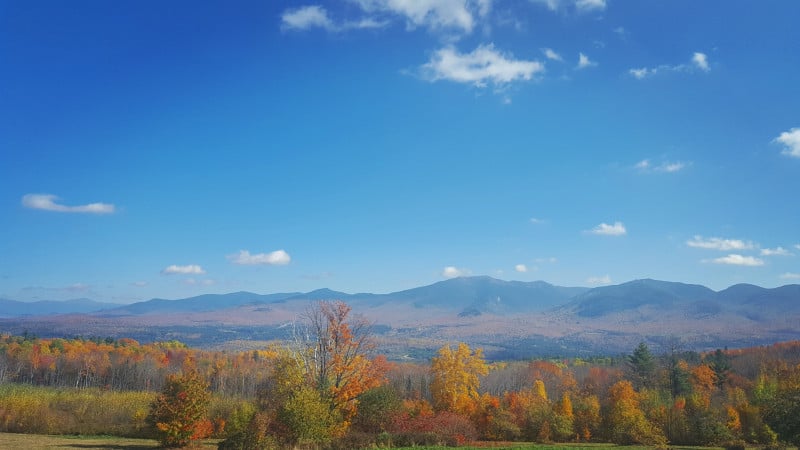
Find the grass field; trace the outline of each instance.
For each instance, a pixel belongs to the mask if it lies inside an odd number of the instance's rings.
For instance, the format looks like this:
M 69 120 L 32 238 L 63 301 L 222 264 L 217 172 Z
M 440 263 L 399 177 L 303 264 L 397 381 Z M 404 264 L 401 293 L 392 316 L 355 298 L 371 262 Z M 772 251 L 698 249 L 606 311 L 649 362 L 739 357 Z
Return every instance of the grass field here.
M 0 433 L 0 449 L 36 450 L 41 449 L 115 449 L 119 450 L 130 449 L 155 449 L 160 448 L 156 440 L 120 438 L 109 436 L 57 436 L 7 433 Z M 479 450 L 490 448 L 497 450 L 608 450 L 617 447 L 611 444 L 571 444 L 545 445 L 525 443 L 510 443 L 506 444 L 496 443 L 485 443 L 479 446 L 471 446 L 457 447 L 462 450 Z M 410 447 L 396 450 L 451 450 L 453 447 Z M 207 440 L 195 448 L 204 449 L 213 449 L 217 447 L 218 440 Z M 713 450 L 713 447 L 680 447 L 669 447 L 673 450 Z M 650 447 L 638 446 L 618 447 L 625 450 L 646 450 Z
M 141 449 L 154 449 L 161 448 L 156 440 L 122 438 L 110 436 L 96 436 L 92 437 L 82 436 L 59 436 L 4 433 L 0 433 L 0 449 L 36 450 L 41 449 Z M 207 440 L 197 448 L 206 449 L 216 449 L 218 440 Z

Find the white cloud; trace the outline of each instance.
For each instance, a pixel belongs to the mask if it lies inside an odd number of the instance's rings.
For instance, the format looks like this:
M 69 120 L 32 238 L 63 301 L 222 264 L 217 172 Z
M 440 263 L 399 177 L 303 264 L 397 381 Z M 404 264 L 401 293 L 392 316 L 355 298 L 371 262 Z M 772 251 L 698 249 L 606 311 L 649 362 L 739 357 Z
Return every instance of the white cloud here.
M 716 258 L 710 261 L 716 264 L 734 265 L 745 266 L 764 266 L 764 261 L 758 258 L 750 256 L 745 256 L 738 254 L 729 254 L 728 256 Z
M 578 12 L 586 12 L 596 10 L 604 10 L 606 7 L 606 0 L 529 0 L 533 3 L 536 3 L 544 5 L 551 11 L 555 11 L 564 7 L 574 6 Z
M 751 242 L 747 242 L 736 239 L 726 239 L 714 237 L 706 239 L 699 235 L 695 235 L 692 240 L 685 241 L 688 247 L 699 248 L 723 251 L 738 250 L 749 250 L 755 248 L 755 245 Z
M 707 57 L 704 53 L 695 52 L 692 57 L 690 63 L 672 65 L 664 64 L 654 67 L 649 67 L 633 68 L 628 70 L 628 73 L 636 79 L 641 80 L 654 76 L 660 73 L 671 72 L 695 72 L 699 70 L 703 72 L 710 72 L 710 66 Z
M 207 279 L 197 280 L 193 278 L 189 278 L 185 280 L 184 279 L 184 283 L 188 285 L 195 285 L 210 286 L 216 284 L 215 280 L 211 279 Z
M 378 12 L 402 15 L 407 21 L 409 27 L 425 26 L 431 29 L 458 29 L 469 34 L 473 29 L 475 22 L 473 11 L 484 17 L 491 9 L 491 0 L 360 0 L 355 0 L 366 12 Z
M 558 0 L 529 0 L 533 3 L 537 3 L 545 5 L 546 7 L 552 11 L 553 11 L 557 10 L 562 1 Z
M 791 256 L 792 254 L 788 250 L 784 248 L 779 246 L 779 247 L 773 249 L 767 248 L 761 249 L 760 254 L 762 256 Z
M 612 283 L 612 281 L 609 275 L 604 275 L 606 276 L 598 276 L 590 277 L 586 279 L 586 283 L 592 285 L 608 285 Z
M 507 55 L 495 49 L 493 44 L 479 46 L 470 53 L 462 54 L 452 47 L 445 47 L 435 52 L 430 61 L 421 67 L 422 76 L 432 82 L 443 80 L 472 84 L 478 87 L 485 87 L 489 82 L 499 87 L 515 81 L 530 80 L 537 74 L 544 71 L 544 65 L 537 61 L 515 60 L 511 54 Z
M 181 266 L 175 265 L 171 265 L 162 270 L 161 273 L 165 275 L 182 274 L 205 274 L 206 272 L 202 267 L 198 265 L 193 264 L 191 265 L 187 265 Z
M 349 21 L 338 23 L 330 18 L 326 9 L 321 6 L 313 5 L 285 11 L 282 16 L 282 28 L 289 30 L 307 30 L 313 28 L 321 28 L 331 32 L 340 32 L 352 29 L 360 29 L 381 28 L 389 24 L 387 21 L 381 21 L 371 17 L 366 17 L 353 21 Z
M 533 217 L 530 219 L 530 223 L 537 225 L 543 224 L 546 223 L 546 220 L 544 219 Z
M 775 140 L 775 141 L 784 145 L 785 147 L 781 153 L 791 157 L 800 158 L 800 128 L 792 128 L 788 131 L 782 132 Z
M 454 266 L 446 266 L 443 270 L 441 275 L 446 278 L 450 279 L 451 278 L 455 278 L 464 276 L 469 275 L 470 271 L 466 269 L 458 268 Z
M 650 69 L 645 67 L 646 68 L 629 69 L 629 73 L 636 78 L 641 80 L 649 76 L 653 75 L 657 72 L 657 68 Z
M 107 214 L 115 213 L 115 207 L 113 204 L 101 203 L 93 203 L 84 205 L 72 206 L 68 206 L 57 203 L 58 197 L 51 194 L 27 194 L 22 197 L 22 205 L 28 208 L 59 212 L 74 213 Z
M 677 172 L 685 168 L 687 164 L 683 162 L 665 162 L 655 170 L 664 171 L 662 172 L 672 173 Z
M 515 265 L 515 271 L 516 271 L 520 273 L 524 273 L 528 271 L 528 269 L 526 265 L 524 264 L 519 264 Z
M 333 31 L 336 27 L 328 16 L 326 9 L 321 6 L 313 5 L 285 11 L 282 15 L 282 23 L 285 28 L 290 29 L 304 30 L 317 27 Z
M 694 52 L 692 59 L 692 63 L 698 68 L 703 71 L 708 72 L 710 69 L 707 59 L 707 55 L 703 53 L 699 52 Z
M 563 61 L 563 60 L 562 56 L 553 50 L 549 48 L 543 48 L 542 51 L 547 59 L 553 60 L 556 61 Z
M 590 60 L 585 54 L 581 53 L 579 53 L 579 59 L 577 67 L 579 69 L 589 68 L 590 67 L 597 66 L 596 62 Z
M 782 279 L 800 279 L 800 273 L 792 273 L 788 272 L 783 274 L 779 277 Z
M 690 163 L 680 161 L 672 162 L 665 161 L 655 166 L 649 159 L 645 159 L 633 165 L 635 168 L 644 173 L 660 172 L 665 173 L 675 173 L 680 171 L 692 164 Z
M 597 226 L 588 232 L 592 233 L 590 234 L 613 236 L 618 236 L 625 235 L 627 231 L 623 223 L 618 221 L 617 221 L 612 225 L 602 223 Z
M 795 244 L 794 247 L 799 250 L 800 250 L 800 244 Z
M 593 10 L 602 10 L 606 8 L 606 0 L 576 0 L 575 4 L 578 10 L 584 11 Z
M 281 249 L 268 253 L 251 254 L 248 250 L 240 250 L 238 254 L 227 255 L 227 257 L 232 263 L 240 265 L 288 265 L 291 261 L 291 257 L 287 252 Z

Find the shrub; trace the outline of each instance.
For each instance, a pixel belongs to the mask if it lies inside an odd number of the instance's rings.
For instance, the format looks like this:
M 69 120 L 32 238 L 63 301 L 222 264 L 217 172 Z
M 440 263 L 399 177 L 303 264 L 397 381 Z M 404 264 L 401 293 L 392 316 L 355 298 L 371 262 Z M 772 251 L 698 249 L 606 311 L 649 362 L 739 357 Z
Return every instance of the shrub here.
M 208 384 L 195 372 L 191 372 L 181 375 L 172 375 L 168 376 L 163 389 L 152 404 L 148 420 L 159 432 L 159 441 L 166 447 L 182 447 L 187 445 L 192 441 L 208 437 L 213 431 L 213 426 L 207 416 L 211 395 L 208 389 Z

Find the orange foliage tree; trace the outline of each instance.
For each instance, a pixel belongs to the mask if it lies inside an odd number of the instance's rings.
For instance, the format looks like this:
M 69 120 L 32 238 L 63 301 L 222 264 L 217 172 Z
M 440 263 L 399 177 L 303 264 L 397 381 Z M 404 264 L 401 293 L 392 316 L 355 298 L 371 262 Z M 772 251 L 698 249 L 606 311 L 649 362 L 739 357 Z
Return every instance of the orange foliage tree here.
M 159 434 L 159 439 L 164 447 L 184 447 L 192 441 L 208 437 L 213 431 L 213 426 L 207 416 L 211 396 L 207 382 L 200 377 L 196 372 L 192 371 L 181 375 L 168 375 L 163 391 L 153 402 L 148 420 L 155 427 Z
M 341 433 L 345 432 L 357 410 L 357 397 L 366 391 L 385 383 L 385 375 L 388 369 L 388 364 L 383 356 L 374 356 L 376 345 L 371 329 L 371 324 L 362 317 L 350 317 L 351 307 L 342 301 L 330 302 L 322 301 L 305 314 L 305 326 L 295 338 L 300 347 L 296 355 L 302 364 L 306 382 L 318 390 L 322 396 L 330 402 L 330 408 L 342 416 Z

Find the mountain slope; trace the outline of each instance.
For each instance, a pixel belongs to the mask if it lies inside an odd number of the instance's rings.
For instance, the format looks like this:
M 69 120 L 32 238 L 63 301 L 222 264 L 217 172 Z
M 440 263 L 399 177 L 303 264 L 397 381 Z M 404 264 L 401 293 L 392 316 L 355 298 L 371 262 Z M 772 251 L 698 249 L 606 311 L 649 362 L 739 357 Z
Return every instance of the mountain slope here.
M 563 311 L 570 312 L 582 317 L 596 318 L 645 307 L 666 310 L 680 308 L 712 310 L 718 309 L 716 302 L 716 292 L 704 286 L 647 279 L 641 279 L 617 285 L 594 288 L 573 298 L 569 304 L 564 307 Z
M 177 300 L 154 299 L 135 303 L 102 311 L 102 315 L 109 316 L 155 314 L 210 311 L 221 310 L 251 304 L 271 303 L 284 300 L 298 294 L 296 293 L 282 293 L 263 295 L 243 291 L 229 294 L 208 294 Z
M 417 308 L 434 307 L 478 314 L 486 312 L 499 314 L 541 311 L 564 303 L 572 297 L 585 291 L 586 288 L 558 287 L 542 281 L 528 282 L 498 280 L 487 276 L 456 278 L 421 287 L 379 296 L 385 300 L 410 302 Z
M 89 313 L 105 309 L 119 307 L 119 304 L 98 302 L 88 299 L 76 299 L 64 301 L 47 301 L 25 302 L 4 299 L 0 299 L 0 317 L 14 317 L 36 315 L 46 315 L 76 313 Z

